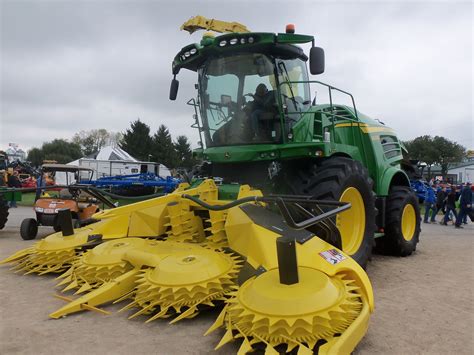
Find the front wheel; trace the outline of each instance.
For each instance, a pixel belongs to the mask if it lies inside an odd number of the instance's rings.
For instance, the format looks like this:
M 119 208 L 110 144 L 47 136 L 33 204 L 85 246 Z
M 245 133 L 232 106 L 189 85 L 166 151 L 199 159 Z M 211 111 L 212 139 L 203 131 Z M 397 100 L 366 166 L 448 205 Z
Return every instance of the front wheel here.
M 299 195 L 309 195 L 314 199 L 347 202 L 351 204 L 351 208 L 337 215 L 332 224 L 336 227 L 332 231 L 332 238 L 338 237 L 339 243 L 335 243 L 322 235 L 318 230 L 309 229 L 321 238 L 341 249 L 364 268 L 371 256 L 372 249 L 374 245 L 375 217 L 376 211 L 375 207 L 374 194 L 372 190 L 373 182 L 369 175 L 367 170 L 360 162 L 344 157 L 332 157 L 305 171 L 301 170 L 288 176 L 287 185 L 293 185 L 292 192 Z
M 420 225 L 421 220 L 417 196 L 408 187 L 400 186 L 396 186 L 391 189 L 387 199 L 386 210 L 386 217 L 385 236 L 380 239 L 380 241 L 377 240 L 377 248 L 382 250 L 385 253 L 400 256 L 407 256 L 412 254 L 416 249 L 417 244 L 419 241 L 419 235 L 421 230 Z
M 27 218 L 22 221 L 20 229 L 20 234 L 23 240 L 31 240 L 36 238 L 38 230 L 38 225 L 36 220 L 32 218 Z

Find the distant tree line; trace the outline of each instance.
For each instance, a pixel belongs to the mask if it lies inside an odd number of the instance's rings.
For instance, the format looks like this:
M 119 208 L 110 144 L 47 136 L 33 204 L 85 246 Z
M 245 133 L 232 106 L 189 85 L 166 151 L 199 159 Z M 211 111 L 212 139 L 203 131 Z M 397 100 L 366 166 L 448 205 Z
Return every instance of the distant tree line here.
M 409 153 L 410 158 L 418 160 L 426 164 L 429 179 L 431 176 L 431 167 L 438 164 L 441 168 L 441 173 L 444 178 L 448 174 L 449 164 L 462 162 L 466 155 L 466 148 L 459 144 L 443 137 L 439 136 L 432 137 L 428 135 L 420 136 L 412 140 L 404 142 L 405 145 Z
M 190 169 L 196 162 L 192 155 L 191 146 L 187 137 L 183 135 L 179 135 L 174 142 L 168 129 L 165 125 L 160 125 L 157 131 L 152 135 L 149 126 L 138 119 L 131 123 L 130 127 L 123 135 L 121 142 L 121 147 L 126 151 L 137 159 L 145 161 L 150 160 L 163 164 L 171 169 L 180 168 Z
M 44 160 L 54 160 L 60 163 L 67 163 L 92 154 L 97 152 L 103 147 L 112 144 L 117 144 L 129 154 L 139 160 L 144 161 L 155 161 L 164 165 L 171 169 L 180 168 L 190 169 L 196 162 L 192 155 L 191 146 L 186 136 L 180 135 L 173 142 L 170 132 L 166 126 L 160 125 L 157 131 L 152 135 L 149 126 L 138 119 L 130 124 L 130 128 L 123 133 L 110 132 L 105 129 L 95 129 L 76 133 L 70 141 L 63 139 L 56 139 L 50 142 L 45 142 L 40 148 L 36 147 L 31 149 L 28 153 L 27 160 L 31 162 L 33 166 L 40 166 Z

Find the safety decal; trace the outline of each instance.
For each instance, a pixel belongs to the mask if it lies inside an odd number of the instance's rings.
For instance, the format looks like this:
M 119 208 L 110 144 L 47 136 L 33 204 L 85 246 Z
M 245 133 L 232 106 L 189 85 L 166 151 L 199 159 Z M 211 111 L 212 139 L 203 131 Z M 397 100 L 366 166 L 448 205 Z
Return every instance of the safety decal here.
M 335 249 L 331 249 L 331 250 L 324 251 L 319 253 L 319 255 L 325 259 L 329 263 L 334 265 L 346 259 L 346 257 L 340 253 L 340 252 Z

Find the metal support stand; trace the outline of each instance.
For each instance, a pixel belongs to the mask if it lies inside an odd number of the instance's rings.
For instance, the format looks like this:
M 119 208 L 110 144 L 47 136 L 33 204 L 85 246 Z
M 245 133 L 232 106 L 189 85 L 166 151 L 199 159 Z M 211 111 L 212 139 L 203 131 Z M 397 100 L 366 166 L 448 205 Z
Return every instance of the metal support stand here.
M 63 208 L 65 209 L 59 209 L 57 219 L 57 223 L 60 227 L 62 232 L 63 237 L 64 236 L 74 235 L 74 230 L 73 225 L 71 211 L 67 208 Z
M 299 279 L 298 274 L 298 269 L 296 251 L 296 243 L 294 239 L 290 237 L 285 236 L 279 238 L 276 240 L 279 274 L 281 284 L 290 285 L 298 283 Z

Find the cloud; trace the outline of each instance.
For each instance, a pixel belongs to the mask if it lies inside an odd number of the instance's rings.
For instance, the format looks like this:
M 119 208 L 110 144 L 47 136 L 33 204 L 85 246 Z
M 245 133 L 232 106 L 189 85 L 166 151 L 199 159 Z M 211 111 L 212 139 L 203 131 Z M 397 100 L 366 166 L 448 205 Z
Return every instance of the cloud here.
M 239 21 L 256 31 L 282 32 L 286 23 L 295 23 L 297 32 L 315 35 L 318 44 L 326 49 L 327 70 L 318 80 L 326 81 L 353 93 L 359 110 L 383 121 L 397 130 L 402 139 L 410 139 L 422 134 L 443 135 L 468 147 L 473 147 L 472 103 L 472 6 L 470 2 L 385 3 L 373 2 L 296 2 L 242 1 L 229 3 L 218 1 L 193 2 L 171 1 L 53 1 L 45 2 L 23 1 L 1 1 L 0 148 L 13 140 L 28 149 L 55 138 L 70 138 L 77 131 L 98 128 L 123 132 L 138 116 L 155 131 L 161 123 L 167 125 L 174 137 L 184 133 L 195 143 L 199 134 L 191 128 L 193 109 L 184 103 L 194 95 L 195 73 L 182 71 L 178 77 L 181 83 L 178 101 L 168 101 L 169 84 L 171 77 L 171 60 L 184 45 L 200 40 L 201 33 L 190 35 L 177 29 L 184 21 L 197 14 L 230 21 Z

